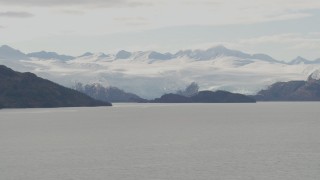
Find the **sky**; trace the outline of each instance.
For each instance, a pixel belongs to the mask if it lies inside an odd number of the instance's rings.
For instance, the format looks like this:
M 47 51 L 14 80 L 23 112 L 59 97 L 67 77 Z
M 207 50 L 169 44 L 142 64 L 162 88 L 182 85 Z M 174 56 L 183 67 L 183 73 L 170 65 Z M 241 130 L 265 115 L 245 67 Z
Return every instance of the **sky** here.
M 80 55 L 88 51 L 95 52 L 114 53 L 120 50 L 137 51 L 155 50 L 161 52 L 175 52 L 182 49 L 204 49 L 219 45 L 223 45 L 228 48 L 240 50 L 249 53 L 265 53 L 279 60 L 288 61 L 298 56 L 312 60 L 320 57 L 320 0 L 314 0 L 187 0 L 0 0 L 0 45 L 6 44 L 25 52 L 32 52 L 44 50 L 57 52 L 62 54 L 75 55 Z

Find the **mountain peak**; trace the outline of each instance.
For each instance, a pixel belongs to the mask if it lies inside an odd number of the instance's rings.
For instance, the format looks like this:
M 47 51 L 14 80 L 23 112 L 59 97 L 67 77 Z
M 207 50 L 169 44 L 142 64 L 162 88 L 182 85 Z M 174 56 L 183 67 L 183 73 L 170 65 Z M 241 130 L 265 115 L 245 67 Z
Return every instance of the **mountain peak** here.
M 78 57 L 85 57 L 94 55 L 94 54 L 90 52 L 87 52 L 83 54 Z
M 308 81 L 320 80 L 320 70 L 318 70 L 320 69 L 316 70 L 312 73 L 310 75 L 308 78 Z
M 172 54 L 168 53 L 163 54 L 155 51 L 151 51 L 151 53 L 150 51 L 148 57 L 149 59 L 164 60 L 168 60 L 172 58 Z
M 99 53 L 96 55 L 100 58 L 105 58 L 110 56 L 108 55 L 103 53 Z
M 310 61 L 300 56 L 298 56 L 293 60 L 302 61 Z
M 124 50 L 119 51 L 116 55 L 116 59 L 127 59 L 133 54 L 129 52 Z
M 22 53 L 22 52 L 7 45 L 2 45 L 0 48 L 0 59 L 16 60 L 27 59 L 29 58 L 25 55 L 27 54 Z
M 244 53 L 240 51 L 232 50 L 225 47 L 225 46 L 220 45 L 204 50 L 194 50 L 178 51 L 180 52 L 176 53 L 176 56 L 186 56 L 193 59 L 202 60 L 209 60 L 214 59 L 218 57 L 225 56 L 230 56 L 242 58 L 248 58 L 251 56 L 248 54 Z
M 35 52 L 27 54 L 28 57 L 32 57 L 42 59 L 55 59 L 64 61 L 74 59 L 74 57 L 66 55 L 59 55 L 58 53 L 54 52 L 41 51 L 39 52 Z
M 296 58 L 289 62 L 289 64 L 293 65 L 298 64 L 309 64 L 310 62 L 310 61 L 300 56 L 297 56 Z
M 1 49 L 13 49 L 13 48 L 7 45 L 2 45 L 0 48 Z

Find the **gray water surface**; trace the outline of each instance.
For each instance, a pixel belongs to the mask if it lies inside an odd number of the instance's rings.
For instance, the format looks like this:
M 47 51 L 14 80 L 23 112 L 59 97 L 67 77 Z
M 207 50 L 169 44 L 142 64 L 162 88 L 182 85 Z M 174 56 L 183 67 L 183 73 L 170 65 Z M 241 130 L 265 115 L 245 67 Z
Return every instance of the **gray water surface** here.
M 320 103 L 268 103 L 246 104 L 117 104 L 113 107 L 85 108 L 31 109 L 0 110 L 0 180 L 173 180 L 303 180 L 320 180 Z

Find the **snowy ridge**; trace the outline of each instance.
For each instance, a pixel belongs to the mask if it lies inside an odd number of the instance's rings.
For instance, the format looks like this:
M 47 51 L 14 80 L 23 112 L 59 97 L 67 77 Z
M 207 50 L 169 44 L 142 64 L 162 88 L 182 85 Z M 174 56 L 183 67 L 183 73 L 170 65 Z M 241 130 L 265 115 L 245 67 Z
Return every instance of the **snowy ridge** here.
M 27 54 L 28 57 L 33 58 L 43 59 L 47 60 L 51 59 L 55 59 L 64 61 L 74 59 L 74 57 L 65 55 L 60 55 L 54 52 L 50 52 L 43 51 L 39 52 L 36 52 Z
M 174 54 L 151 51 L 144 52 L 140 51 L 136 52 L 120 51 L 115 54 L 93 53 L 87 53 L 70 60 L 31 58 L 24 56 L 22 52 L 11 48 L 8 55 L 7 47 L 0 47 L 0 64 L 3 64 L 18 71 L 30 71 L 40 76 L 69 87 L 73 87 L 76 81 L 85 84 L 99 83 L 105 86 L 110 85 L 138 95 L 144 98 L 154 98 L 166 93 L 174 92 L 187 86 L 192 82 L 196 82 L 200 86 L 200 90 L 225 90 L 238 93 L 253 94 L 262 89 L 277 81 L 306 80 L 310 74 L 320 68 L 320 63 L 286 63 L 276 60 L 269 56 L 264 54 L 256 54 L 252 55 L 220 46 L 215 47 L 205 50 L 188 50 L 180 51 Z M 13 53 L 14 58 L 10 58 L 10 53 Z
M 312 80 L 320 80 L 320 69 L 315 70 L 311 75 L 310 75 L 308 79 L 309 81 Z

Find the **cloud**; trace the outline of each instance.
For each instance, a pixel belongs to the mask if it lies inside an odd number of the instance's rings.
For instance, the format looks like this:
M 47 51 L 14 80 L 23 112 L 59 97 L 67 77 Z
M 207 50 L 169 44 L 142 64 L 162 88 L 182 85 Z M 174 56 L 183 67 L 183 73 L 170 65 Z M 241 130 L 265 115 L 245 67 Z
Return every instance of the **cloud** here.
M 15 18 L 29 18 L 34 16 L 33 14 L 26 12 L 18 12 L 12 11 L 8 11 L 6 12 L 0 12 L 0 17 L 4 17 Z
M 237 45 L 241 48 L 245 47 L 245 49 L 254 49 L 266 53 L 280 57 L 279 59 L 285 59 L 284 54 L 288 54 L 285 56 L 293 58 L 295 56 L 302 56 L 310 59 L 314 59 L 319 58 L 320 36 L 320 32 L 312 32 L 310 33 L 290 33 L 278 34 L 267 36 L 262 36 L 253 38 L 241 39 L 233 42 L 233 44 Z
M 146 25 L 150 24 L 150 21 L 148 19 L 141 17 L 116 17 L 118 18 L 114 18 L 113 20 L 119 23 L 127 25 L 136 26 Z
M 309 48 L 313 48 L 318 49 L 320 46 L 320 33 L 313 32 L 311 33 L 304 34 L 296 33 L 292 33 L 280 34 L 268 36 L 264 36 L 253 38 L 246 39 L 242 39 L 239 43 L 244 44 L 256 45 L 263 44 L 285 44 L 292 45 L 289 47 L 294 48 L 302 48 L 300 47 Z
M 288 13 L 284 14 L 268 16 L 264 17 L 266 18 L 262 18 L 259 20 L 263 22 L 276 21 L 281 21 L 295 19 L 299 19 L 309 17 L 313 16 L 312 15 L 311 13 Z
M 4 29 L 5 27 L 6 26 L 1 26 L 0 24 L 0 29 Z
M 275 59 L 287 61 L 297 56 L 302 56 L 308 59 L 314 59 L 319 58 L 320 54 L 318 50 L 320 46 L 320 32 L 311 32 L 309 33 L 289 33 L 277 34 L 265 36 L 260 36 L 252 38 L 243 38 L 226 41 L 207 42 L 205 43 L 193 44 L 185 49 L 204 49 L 212 47 L 219 45 L 223 45 L 229 48 L 234 49 L 240 50 L 252 54 L 260 52 L 270 55 Z
M 0 0 L 0 11 L 26 11 L 37 15 L 30 21 L 7 21 L 4 25 L 8 28 L 2 31 L 1 38 L 9 42 L 30 41 L 37 38 L 46 43 L 53 41 L 58 48 L 61 44 L 70 42 L 69 38 L 78 39 L 87 38 L 91 43 L 90 39 L 97 37 L 93 44 L 95 48 L 124 48 L 133 44 L 139 46 L 149 46 L 155 44 L 160 50 L 171 51 L 198 44 L 215 42 L 222 44 L 228 43 L 227 47 L 239 46 L 234 49 L 242 49 L 242 45 L 248 50 L 261 47 L 257 52 L 265 52 L 264 48 L 268 48 L 269 52 L 285 47 L 286 52 L 274 53 L 279 57 L 288 57 L 293 51 L 288 48 L 298 48 L 298 46 L 311 47 L 313 51 L 320 44 L 308 36 L 294 35 L 288 36 L 280 35 L 261 37 L 265 35 L 293 32 L 305 33 L 309 31 L 316 31 L 320 28 L 316 21 L 319 17 L 320 1 L 316 0 L 240 0 Z M 72 47 L 84 47 L 86 43 L 73 43 Z M 53 40 L 62 33 L 64 37 L 59 41 Z M 70 48 L 70 51 L 81 53 L 77 48 Z M 120 34 L 115 38 L 111 38 L 115 34 Z M 97 38 L 106 36 L 105 40 Z
M 149 2 L 133 0 L 8 0 L 0 0 L 0 4 L 6 5 L 21 6 L 42 7 L 63 6 L 74 6 L 79 7 L 77 6 L 94 7 L 124 7 L 131 6 L 129 7 L 141 6 L 150 5 L 151 3 Z
M 73 10 L 65 9 L 67 10 L 63 10 L 59 11 L 65 14 L 72 15 L 83 15 L 86 13 L 83 11 L 77 10 Z

